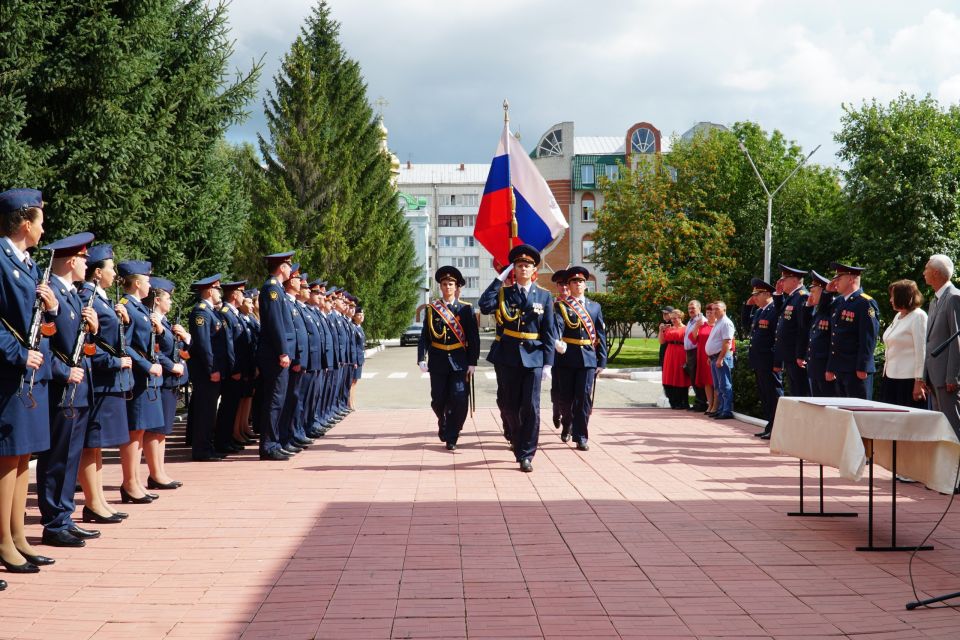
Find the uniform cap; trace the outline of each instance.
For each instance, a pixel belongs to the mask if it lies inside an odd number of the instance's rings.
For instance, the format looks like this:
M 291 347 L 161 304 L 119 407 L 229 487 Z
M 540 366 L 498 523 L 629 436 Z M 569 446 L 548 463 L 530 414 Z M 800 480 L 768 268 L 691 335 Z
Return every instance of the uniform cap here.
M 568 272 L 564 268 L 559 270 L 555 271 L 550 280 L 554 283 L 565 284 L 568 278 Z
M 269 263 L 273 263 L 282 262 L 291 259 L 295 252 L 293 251 L 286 251 L 272 254 L 264 256 L 264 259 Z
M 89 247 L 87 253 L 87 260 L 88 264 L 93 264 L 115 258 L 111 244 L 98 244 Z
M 814 270 L 811 270 L 809 273 L 810 278 L 812 279 L 811 286 L 818 285 L 822 287 L 826 287 L 829 284 L 830 280 L 819 274 Z
M 242 280 L 230 282 L 220 284 L 222 289 L 226 293 L 239 289 L 243 289 L 248 281 L 246 279 Z
M 257 296 L 260 291 L 256 288 L 252 288 L 248 289 L 245 289 L 243 293 L 245 298 L 253 298 Z
M 460 271 L 455 266 L 442 266 L 435 272 L 435 279 L 437 283 L 441 283 L 445 279 L 451 278 L 455 280 L 456 284 L 461 287 L 465 285 L 465 280 Z
M 149 279 L 150 285 L 152 289 L 165 291 L 172 294 L 174 290 L 175 286 L 171 280 L 159 277 L 151 276 Z
M 81 254 L 86 255 L 86 248 L 94 239 L 94 234 L 87 232 L 81 232 L 56 241 L 40 248 L 54 253 L 55 257 L 68 257 Z
M 675 308 L 671 306 L 667 305 L 668 306 L 661 307 L 660 311 L 662 312 L 660 313 L 671 313 L 675 311 Z
M 835 270 L 837 275 L 847 274 L 854 275 L 861 275 L 865 268 L 857 266 L 847 265 L 837 262 L 830 262 L 830 268 Z
M 512 265 L 518 262 L 526 262 L 538 266 L 541 261 L 541 257 L 540 252 L 529 244 L 522 244 L 511 249 L 509 253 L 509 260 Z
M 300 279 L 305 282 L 307 282 L 309 278 L 308 279 L 308 274 L 305 272 L 300 274 Z
M 291 268 L 291 277 L 299 275 L 300 263 L 292 263 Z
M 579 266 L 575 266 L 567 269 L 567 276 L 568 282 L 574 279 L 575 277 L 580 276 L 585 280 L 589 279 L 590 275 L 589 271 L 585 267 Z
M 17 188 L 19 189 L 11 189 L 0 193 L 0 214 L 7 214 L 33 207 L 43 208 L 42 193 L 38 190 Z
M 753 278 L 750 282 L 752 289 L 752 294 L 765 293 L 773 293 L 776 288 L 765 281 L 759 278 Z
M 152 270 L 152 265 L 150 261 L 131 260 L 129 261 L 120 262 L 117 266 L 117 271 L 121 278 L 135 275 L 144 275 L 149 276 Z
M 780 270 L 783 277 L 797 277 L 801 279 L 807 275 L 806 271 L 790 267 L 782 263 L 778 264 Z
M 206 278 L 193 282 L 190 286 L 193 291 L 199 291 L 210 287 L 219 285 L 221 278 L 221 274 L 218 273 Z

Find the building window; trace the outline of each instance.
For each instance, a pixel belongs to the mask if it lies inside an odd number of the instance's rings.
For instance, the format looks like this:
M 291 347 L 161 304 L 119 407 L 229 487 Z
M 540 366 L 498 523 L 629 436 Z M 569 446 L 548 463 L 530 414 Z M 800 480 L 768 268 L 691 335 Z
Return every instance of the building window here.
M 586 291 L 589 292 L 596 292 L 597 290 L 597 283 L 592 279 L 586 281 L 585 286 L 586 284 Z
M 440 247 L 456 247 L 456 236 L 440 236 Z
M 581 184 L 588 184 L 592 185 L 595 181 L 595 169 L 594 165 L 590 164 L 585 164 L 581 166 Z
M 593 262 L 595 249 L 594 242 L 591 236 L 585 236 L 581 243 L 581 253 L 583 262 Z
M 656 138 L 654 132 L 646 128 L 639 128 L 632 133 L 631 140 L 631 148 L 633 152 L 642 154 L 653 153 L 656 149 Z
M 470 276 L 465 278 L 466 283 L 465 288 L 475 289 L 479 288 L 479 276 Z
M 557 129 L 550 132 L 543 137 L 540 142 L 537 149 L 537 157 L 541 158 L 546 157 L 562 156 L 562 130 Z
M 595 219 L 595 199 L 593 195 L 589 193 L 583 195 L 581 202 L 581 220 L 584 222 L 593 222 Z
M 619 179 L 619 165 L 614 164 L 612 165 L 605 165 L 604 169 L 605 171 L 605 176 L 609 181 L 614 182 Z
M 473 247 L 476 245 L 474 236 L 467 236 L 465 237 L 464 238 L 464 246 L 469 247 Z

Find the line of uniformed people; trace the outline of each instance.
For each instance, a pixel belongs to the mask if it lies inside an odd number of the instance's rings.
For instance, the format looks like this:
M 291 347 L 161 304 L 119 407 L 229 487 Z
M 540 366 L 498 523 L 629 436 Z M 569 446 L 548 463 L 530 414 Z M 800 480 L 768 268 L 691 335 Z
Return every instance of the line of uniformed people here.
M 807 290 L 803 281 L 809 272 L 780 264 L 781 277 L 774 286 L 758 278 L 751 280 L 752 292 L 743 310 L 742 323 L 750 328 L 749 365 L 754 370 L 766 426 L 757 436 L 769 440 L 775 420 L 777 403 L 781 396 L 852 397 L 867 399 L 872 396 L 872 378 L 875 371 L 874 353 L 879 330 L 879 308 L 876 301 L 861 289 L 862 267 L 833 262 L 834 277 L 830 279 L 810 270 L 811 285 Z M 786 393 L 784 386 L 784 373 L 787 380 Z

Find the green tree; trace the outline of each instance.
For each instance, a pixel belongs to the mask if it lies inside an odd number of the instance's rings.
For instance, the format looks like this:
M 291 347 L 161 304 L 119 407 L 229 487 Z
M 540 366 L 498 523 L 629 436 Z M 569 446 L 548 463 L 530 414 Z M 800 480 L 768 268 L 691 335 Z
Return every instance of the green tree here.
M 658 155 L 632 171 L 625 168 L 619 180 L 604 184 L 604 206 L 597 214 L 597 231 L 595 235 L 597 260 L 608 274 L 608 279 L 617 294 L 632 302 L 636 319 L 649 327 L 656 323 L 660 316 L 659 309 L 666 304 L 681 305 L 691 298 L 717 299 L 724 296 L 725 275 L 733 268 L 735 261 L 730 255 L 729 242 L 735 230 L 729 216 L 704 207 L 706 195 L 701 184 L 690 174 L 674 173 Z
M 265 167 L 256 195 L 254 216 L 261 228 L 251 225 L 244 243 L 262 254 L 277 248 L 275 238 L 283 238 L 289 248 L 296 249 L 304 271 L 326 277 L 357 295 L 367 311 L 367 334 L 374 338 L 398 334 L 413 314 L 418 285 L 413 243 L 392 182 L 391 157 L 385 145 L 386 132 L 369 104 L 359 64 L 348 57 L 339 41 L 339 24 L 332 19 L 326 2 L 317 4 L 286 55 L 264 104 L 269 135 L 258 140 Z M 263 228 L 282 231 L 271 235 L 263 232 Z
M 841 131 L 834 137 L 841 146 L 838 156 L 846 163 L 845 188 L 850 203 L 849 216 L 842 227 L 848 243 L 844 257 L 868 267 L 865 277 L 877 292 L 884 292 L 888 283 L 901 278 L 913 278 L 923 287 L 922 270 L 930 254 L 943 253 L 956 257 L 960 250 L 960 109 L 955 105 L 944 109 L 930 95 L 921 99 L 903 94 L 885 105 L 873 100 L 855 108 L 845 104 Z M 888 304 L 880 307 L 889 316 Z
M 115 0 L 69 0 L 38 2 L 15 0 L 3 4 L 5 12 L 0 42 L 4 42 L 0 64 L 4 98 L 0 102 L 4 123 L 0 128 L 0 149 L 11 150 L 15 161 L 0 166 L 1 184 L 41 187 L 47 201 L 48 239 L 81 230 L 92 230 L 100 241 L 112 242 L 119 257 L 152 259 L 157 273 L 172 277 L 183 295 L 185 282 L 227 268 L 241 227 L 249 212 L 249 200 L 243 196 L 243 182 L 230 159 L 235 152 L 222 142 L 225 129 L 245 116 L 245 106 L 254 93 L 259 64 L 230 80 L 226 71 L 231 50 L 225 2 L 211 3 L 204 0 L 153 0 L 149 2 L 119 2 Z
M 635 323 L 635 307 L 627 297 L 617 292 L 604 293 L 600 292 L 591 292 L 588 297 L 601 304 L 607 331 L 608 359 L 613 362 L 619 354 Z

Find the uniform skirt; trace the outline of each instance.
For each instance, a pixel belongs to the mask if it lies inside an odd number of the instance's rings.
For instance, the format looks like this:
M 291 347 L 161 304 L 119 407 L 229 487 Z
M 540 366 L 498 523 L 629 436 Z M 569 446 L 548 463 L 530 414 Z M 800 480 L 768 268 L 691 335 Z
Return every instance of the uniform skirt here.
M 363 367 L 364 366 L 360 365 L 355 369 L 354 368 L 353 376 L 353 380 L 358 381 L 362 378 L 362 371 Z
M 50 432 L 47 382 L 35 381 L 32 394 L 37 405 L 32 408 L 28 408 L 29 401 L 25 392 L 23 398 L 16 396 L 20 386 L 18 378 L 3 377 L 0 381 L 0 456 L 19 456 L 48 450 L 50 446 Z
M 84 445 L 85 448 L 106 448 L 117 447 L 129 442 L 129 432 L 127 426 L 127 412 L 126 403 L 122 393 L 95 393 L 88 422 Z
M 147 432 L 164 435 L 171 435 L 173 428 L 173 423 L 175 418 L 178 396 L 178 388 L 164 388 L 160 390 L 160 402 L 163 413 L 163 426 L 158 428 L 149 428 L 145 429 Z
M 164 415 L 161 397 L 161 390 L 157 387 L 147 388 L 144 378 L 136 375 L 132 399 L 127 401 L 127 423 L 129 431 L 140 430 L 154 431 L 165 428 Z

